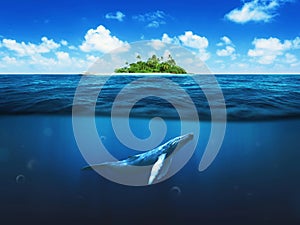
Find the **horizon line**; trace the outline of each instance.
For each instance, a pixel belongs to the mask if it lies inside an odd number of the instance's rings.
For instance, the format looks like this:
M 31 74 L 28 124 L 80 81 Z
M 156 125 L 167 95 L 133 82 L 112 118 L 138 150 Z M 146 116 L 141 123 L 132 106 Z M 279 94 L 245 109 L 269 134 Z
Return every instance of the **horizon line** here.
M 221 73 L 217 72 L 219 73 L 208 73 L 206 74 L 219 75 L 300 75 L 300 71 L 299 73 L 291 72 L 280 72 L 272 73 L 268 72 L 262 73 L 254 72 L 256 73 L 248 72 L 250 73 L 240 72 L 242 73 L 234 72 L 233 73 L 227 72 Z M 0 75 L 87 75 L 89 74 L 83 73 L 31 73 L 25 72 L 27 73 L 0 73 Z M 122 75 L 122 73 L 98 73 L 94 75 L 114 75 L 119 74 L 117 75 Z M 149 75 L 149 73 L 133 73 L 127 74 L 127 73 L 123 75 L 140 74 Z M 186 75 L 194 75 L 198 73 L 191 74 L 187 73 Z M 154 73 L 152 74 L 159 75 L 159 73 L 158 73 Z M 90 74 L 88 75 L 92 75 L 94 74 Z M 175 75 L 177 74 L 172 74 Z
M 218 75 L 300 75 L 300 72 L 273 72 L 275 73 L 267 72 L 248 72 L 250 73 L 242 72 L 229 72 L 219 73 L 221 72 L 214 73 L 212 72 L 207 74 Z M 59 73 L 55 72 L 56 73 L 36 72 L 20 72 L 6 73 L 0 72 L 0 75 L 87 75 L 86 72 L 68 73 L 63 72 Z M 115 73 L 103 73 L 103 75 L 113 75 L 117 73 Z M 98 73 L 94 75 L 100 75 L 100 73 Z M 145 73 L 145 75 L 149 75 L 149 73 Z M 143 73 L 137 73 L 138 74 L 142 74 L 143 76 Z M 121 73 L 117 74 L 119 75 L 123 74 Z M 155 73 L 156 75 L 160 73 Z M 135 73 L 131 73 L 134 74 L 136 74 Z

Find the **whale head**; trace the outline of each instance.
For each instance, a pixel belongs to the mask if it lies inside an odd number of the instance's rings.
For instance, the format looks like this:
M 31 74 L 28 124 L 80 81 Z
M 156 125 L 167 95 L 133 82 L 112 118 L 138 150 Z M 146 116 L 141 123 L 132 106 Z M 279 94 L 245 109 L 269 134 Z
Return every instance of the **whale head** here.
M 161 146 L 162 148 L 167 154 L 168 155 L 172 154 L 175 150 L 175 152 L 177 151 L 186 144 L 193 139 L 194 136 L 193 133 L 189 133 L 175 138 L 169 141 L 162 146 Z

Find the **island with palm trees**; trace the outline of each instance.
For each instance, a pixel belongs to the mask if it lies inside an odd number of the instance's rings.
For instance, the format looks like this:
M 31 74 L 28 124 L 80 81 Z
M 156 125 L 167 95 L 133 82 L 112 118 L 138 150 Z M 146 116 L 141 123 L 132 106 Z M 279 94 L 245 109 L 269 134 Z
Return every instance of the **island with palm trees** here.
M 137 61 L 138 62 L 129 64 L 127 61 L 125 67 L 115 69 L 116 74 L 117 73 L 163 73 L 180 74 L 184 74 L 188 73 L 184 69 L 177 65 L 175 61 L 170 54 L 169 54 L 166 60 L 165 61 L 163 57 L 157 57 L 156 55 L 152 55 L 147 61 L 142 61 L 140 55 L 137 55 Z

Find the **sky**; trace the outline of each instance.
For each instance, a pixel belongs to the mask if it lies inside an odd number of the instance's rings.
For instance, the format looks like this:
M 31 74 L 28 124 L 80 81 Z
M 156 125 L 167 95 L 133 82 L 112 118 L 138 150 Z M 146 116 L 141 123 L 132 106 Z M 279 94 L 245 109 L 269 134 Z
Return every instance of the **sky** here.
M 117 48 L 125 46 L 133 42 L 144 40 L 153 40 L 165 43 L 179 45 L 192 51 L 206 64 L 213 73 L 300 73 L 300 0 L 211 0 L 141 1 L 129 0 L 125 1 L 109 0 L 111 1 L 95 0 L 86 1 L 78 0 L 68 1 L 64 0 L 56 1 L 11 0 L 1 2 L 0 15 L 0 73 L 81 73 L 88 70 L 91 65 L 105 54 Z

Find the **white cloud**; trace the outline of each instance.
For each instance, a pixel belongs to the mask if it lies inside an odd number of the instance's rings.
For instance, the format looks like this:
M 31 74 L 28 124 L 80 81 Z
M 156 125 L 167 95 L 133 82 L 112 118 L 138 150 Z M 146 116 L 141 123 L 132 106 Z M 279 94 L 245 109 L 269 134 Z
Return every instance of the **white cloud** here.
M 224 36 L 220 39 L 227 45 L 232 44 L 232 41 L 226 36 Z
M 251 1 L 245 2 L 243 6 L 239 8 L 234 9 L 224 16 L 227 18 L 227 19 L 234 22 L 243 24 L 251 21 L 258 22 L 270 22 L 272 18 L 279 14 L 276 12 L 279 7 L 284 4 L 288 2 L 292 2 L 292 0 L 253 0 Z
M 94 63 L 101 58 L 99 57 L 97 57 L 93 55 L 87 55 L 86 59 L 89 61 L 87 62 Z
M 147 27 L 152 28 L 158 28 L 160 25 L 165 24 L 165 21 L 151 21 L 147 26 Z
M 208 41 L 206 37 L 202 37 L 195 34 L 194 35 L 192 31 L 186 31 L 184 35 L 180 35 L 179 38 L 179 39 L 183 44 L 184 46 L 193 48 L 198 49 L 203 49 L 208 47 Z
M 16 58 L 14 57 L 6 56 L 2 58 L 2 61 L 6 64 L 17 64 L 18 62 Z
M 168 34 L 164 33 L 161 39 L 162 40 L 156 39 L 151 41 L 151 46 L 156 50 L 158 50 L 166 46 L 165 45 L 165 44 L 169 44 L 180 45 L 190 48 L 194 54 L 197 54 L 200 59 L 204 61 L 208 60 L 210 57 L 210 55 L 206 50 L 208 46 L 208 41 L 206 37 L 202 37 L 193 33 L 192 31 L 187 31 L 182 35 L 171 37 Z
M 72 45 L 68 47 L 70 50 L 77 50 L 77 47 L 76 47 Z
M 235 51 L 235 49 L 231 46 L 226 46 L 225 49 L 217 50 L 216 54 L 219 56 L 223 57 L 226 56 L 231 56 Z
M 163 48 L 164 46 L 165 48 L 165 43 L 163 41 L 159 40 L 153 40 L 148 44 L 151 45 L 155 50 L 159 50 Z
M 56 54 L 58 60 L 64 62 L 70 62 L 71 59 L 70 58 L 69 53 L 65 52 L 60 52 L 62 51 L 54 53 Z
M 224 35 L 221 39 L 221 42 L 218 43 L 217 46 L 224 46 L 224 48 L 222 49 L 218 49 L 216 52 L 217 55 L 221 57 L 226 57 L 230 56 L 232 60 L 236 59 L 235 48 L 231 41 L 229 37 L 225 36 Z
M 98 51 L 103 53 L 107 53 L 115 49 L 128 45 L 127 42 L 124 42 L 119 39 L 115 36 L 112 36 L 110 30 L 106 29 L 102 24 L 95 29 L 89 29 L 85 36 L 85 40 L 79 48 L 83 51 L 85 52 Z
M 293 64 L 297 62 L 298 61 L 295 55 L 288 53 L 285 54 L 285 59 L 286 63 L 291 64 Z
M 221 42 L 217 43 L 217 46 L 232 45 L 232 41 L 230 40 L 231 39 L 226 36 L 222 36 L 224 37 L 220 38 L 221 40 Z
M 181 44 L 179 38 L 175 36 L 176 37 L 170 37 L 168 34 L 164 33 L 161 40 L 163 43 L 170 44 L 180 45 Z
M 3 48 L 6 48 L 5 55 L 4 57 L 0 58 L 0 65 L 2 72 L 13 73 L 21 73 L 25 72 L 34 73 L 69 73 L 83 71 L 88 68 L 88 62 L 84 59 L 71 57 L 68 52 L 58 51 L 59 47 L 67 43 L 66 41 L 61 41 L 60 44 L 48 39 L 47 37 L 42 37 L 42 42 L 38 44 L 32 43 L 18 42 L 12 39 L 3 39 L 2 42 Z M 45 56 L 43 55 L 46 53 L 50 53 Z
M 61 45 L 66 46 L 68 45 L 68 42 L 65 40 L 61 40 L 60 43 Z
M 12 73 L 53 73 L 79 73 L 84 71 L 89 67 L 90 62 L 86 59 L 72 57 L 71 58 L 67 52 L 55 52 L 56 57 L 48 57 L 50 56 L 45 57 L 39 54 L 34 55 L 29 58 L 19 58 L 7 56 L 3 57 L 0 61 L 0 67 L 3 72 Z
M 192 31 L 188 31 L 183 35 L 178 36 L 178 39 L 181 41 L 182 45 L 190 48 L 195 49 L 198 51 L 200 59 L 204 61 L 208 60 L 210 58 L 210 54 L 206 51 L 206 47 L 207 48 L 209 43 L 207 38 L 206 37 L 202 37 L 193 33 Z
M 248 52 L 248 56 L 253 57 L 257 59 L 258 63 L 263 64 L 271 64 L 275 61 L 277 57 L 283 55 L 285 51 L 290 50 L 293 46 L 292 44 L 293 42 L 289 40 L 286 40 L 282 42 L 277 38 L 275 38 L 271 37 L 267 39 L 263 38 L 259 39 L 255 39 L 252 43 L 254 45 L 254 49 L 250 49 Z
M 97 60 L 96 56 L 87 55 L 79 51 L 74 52 L 73 50 L 77 50 L 79 48 L 86 51 L 100 51 L 104 53 L 117 48 L 112 54 L 120 52 L 124 52 L 129 50 L 130 46 L 127 42 L 124 42 L 111 35 L 109 30 L 102 26 L 99 26 L 96 30 L 90 29 L 85 36 L 85 41 L 83 41 L 82 45 L 77 47 L 69 44 L 66 40 L 62 40 L 58 43 L 45 37 L 42 38 L 40 43 L 29 43 L 21 42 L 11 39 L 6 39 L 0 40 L 4 54 L 0 54 L 0 65 L 2 72 L 12 73 L 10 72 L 51 73 L 76 73 L 86 71 L 89 67 L 93 60 Z M 58 48 L 65 46 L 63 52 Z M 71 53 L 75 55 L 75 57 L 71 55 Z
M 296 37 L 293 41 L 293 48 L 298 49 L 300 48 L 300 37 Z
M 15 40 L 11 39 L 3 39 L 2 41 L 2 45 L 8 49 L 17 53 L 18 55 L 23 56 L 31 56 L 36 54 L 47 53 L 60 47 L 60 44 L 57 43 L 52 40 L 53 39 L 50 40 L 46 37 L 42 37 L 42 43 L 38 44 L 38 45 L 30 43 L 27 43 L 27 44 L 24 42 L 19 43 Z
M 114 19 L 119 21 L 122 22 L 125 16 L 122 12 L 118 11 L 114 14 L 115 13 L 107 13 L 105 16 L 106 19 Z
M 41 55 L 36 55 L 32 56 L 30 60 L 26 61 L 31 65 L 32 65 L 36 67 L 40 67 L 40 68 L 42 67 L 46 69 L 50 69 L 50 67 L 56 67 L 57 65 L 57 63 L 55 59 L 50 57 L 45 57 Z
M 174 40 L 167 35 L 169 34 L 164 33 L 162 37 L 162 42 L 169 44 L 171 44 L 173 41 Z
M 124 52 L 128 52 L 130 50 L 131 46 L 131 45 L 126 42 L 124 45 L 118 48 L 113 50 L 111 53 L 112 54 L 118 54 Z
M 132 18 L 140 22 L 147 23 L 147 27 L 152 28 L 157 28 L 161 25 L 166 24 L 167 14 L 162 11 L 158 10 L 157 11 L 133 16 Z

